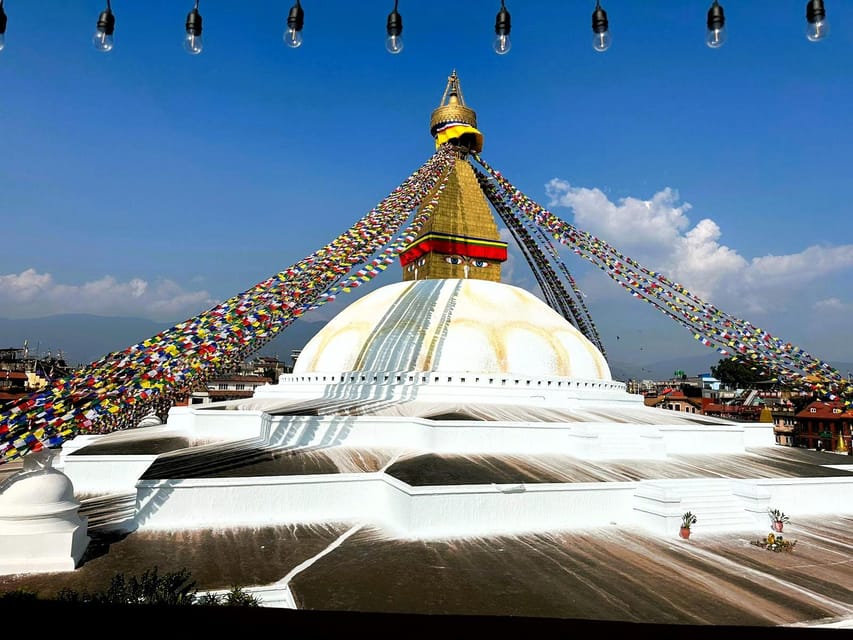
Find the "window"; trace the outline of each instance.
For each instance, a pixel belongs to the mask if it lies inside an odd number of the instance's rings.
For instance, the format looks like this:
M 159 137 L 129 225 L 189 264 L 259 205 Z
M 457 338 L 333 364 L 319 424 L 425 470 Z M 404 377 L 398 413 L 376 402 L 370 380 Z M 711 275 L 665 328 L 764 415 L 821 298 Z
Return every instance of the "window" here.
M 236 390 L 245 390 L 245 384 L 241 383 L 237 383 L 235 386 Z
M 810 413 L 816 413 L 816 408 L 813 407 L 809 409 Z

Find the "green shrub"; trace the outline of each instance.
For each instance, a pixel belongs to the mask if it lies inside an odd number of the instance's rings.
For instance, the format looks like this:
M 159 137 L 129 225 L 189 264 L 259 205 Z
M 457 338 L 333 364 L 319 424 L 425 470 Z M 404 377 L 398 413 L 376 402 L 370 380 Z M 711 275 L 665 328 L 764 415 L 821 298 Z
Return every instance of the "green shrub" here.
M 38 594 L 25 588 L 19 588 L 12 591 L 0 593 L 0 600 L 7 601 L 29 601 L 38 599 Z
M 260 603 L 257 598 L 240 587 L 234 586 L 230 591 L 225 594 L 204 594 L 197 599 L 197 604 L 213 606 L 232 606 L 259 607 Z
M 109 587 L 102 592 L 90 593 L 86 591 L 78 592 L 69 588 L 64 588 L 57 593 L 56 599 L 64 602 L 77 603 L 116 604 L 192 605 L 196 604 L 212 606 L 241 606 L 256 607 L 261 605 L 258 599 L 240 587 L 234 586 L 228 593 L 220 595 L 212 594 L 197 595 L 196 583 L 187 569 L 160 575 L 157 565 L 137 577 L 118 573 L 112 577 Z

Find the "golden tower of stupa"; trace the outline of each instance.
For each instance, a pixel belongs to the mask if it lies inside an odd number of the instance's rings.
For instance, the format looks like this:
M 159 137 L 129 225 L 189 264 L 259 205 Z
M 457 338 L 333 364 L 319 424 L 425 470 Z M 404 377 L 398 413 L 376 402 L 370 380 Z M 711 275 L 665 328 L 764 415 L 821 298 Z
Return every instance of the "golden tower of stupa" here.
M 457 147 L 458 156 L 436 208 L 416 238 L 400 255 L 404 281 L 435 279 L 467 278 L 499 282 L 501 278 L 501 263 L 507 259 L 507 244 L 502 241 L 491 209 L 479 185 L 473 169 L 466 159 L 468 152 L 482 151 L 483 136 L 477 129 L 476 113 L 465 104 L 456 70 L 449 77 L 440 105 L 432 113 L 430 131 L 438 144 L 451 143 Z

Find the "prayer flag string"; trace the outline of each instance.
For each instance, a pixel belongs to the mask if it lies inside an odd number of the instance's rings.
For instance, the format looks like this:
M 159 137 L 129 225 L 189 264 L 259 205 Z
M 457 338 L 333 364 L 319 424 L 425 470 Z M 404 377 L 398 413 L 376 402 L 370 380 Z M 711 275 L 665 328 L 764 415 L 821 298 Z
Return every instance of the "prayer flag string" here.
M 208 310 L 121 351 L 110 354 L 64 378 L 54 380 L 44 390 L 28 395 L 0 412 L 0 464 L 46 447 L 55 447 L 79 432 L 107 432 L 136 426 L 151 410 L 164 415 L 175 401 L 223 371 L 229 370 L 270 341 L 300 316 L 369 281 L 385 269 L 428 220 L 457 156 L 451 145 L 442 145 L 429 160 L 375 207 L 332 242 L 288 268 Z M 416 217 L 395 241 L 393 236 L 414 213 Z
M 670 280 L 661 273 L 647 269 L 602 240 L 562 220 L 530 199 L 484 161 L 477 153 L 472 156 L 493 180 L 493 189 L 500 192 L 499 198 L 513 214 L 530 224 L 534 224 L 557 242 L 570 248 L 577 255 L 598 267 L 634 297 L 651 305 L 690 331 L 694 338 L 723 356 L 744 361 L 760 372 L 773 373 L 778 384 L 805 388 L 830 399 L 843 397 L 847 406 L 851 406 L 853 385 L 828 363 L 750 323 L 726 313 L 693 294 L 680 284 Z

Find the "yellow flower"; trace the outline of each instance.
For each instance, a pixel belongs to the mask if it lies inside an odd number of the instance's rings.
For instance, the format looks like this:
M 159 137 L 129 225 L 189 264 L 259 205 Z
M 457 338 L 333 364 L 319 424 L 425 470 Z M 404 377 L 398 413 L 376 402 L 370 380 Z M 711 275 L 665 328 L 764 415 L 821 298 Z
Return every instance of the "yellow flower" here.
M 775 543 L 776 539 L 774 534 L 773 533 L 769 533 L 767 537 L 767 543 L 768 545 L 772 545 Z

